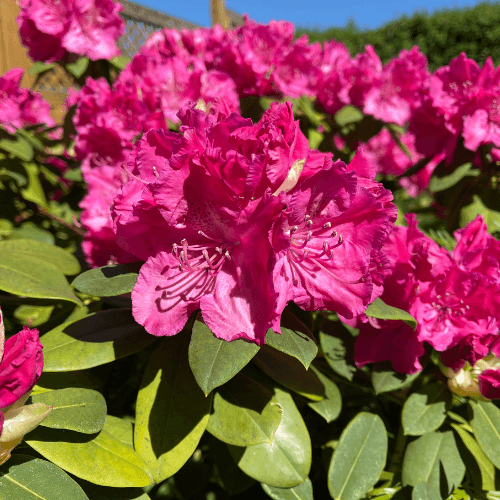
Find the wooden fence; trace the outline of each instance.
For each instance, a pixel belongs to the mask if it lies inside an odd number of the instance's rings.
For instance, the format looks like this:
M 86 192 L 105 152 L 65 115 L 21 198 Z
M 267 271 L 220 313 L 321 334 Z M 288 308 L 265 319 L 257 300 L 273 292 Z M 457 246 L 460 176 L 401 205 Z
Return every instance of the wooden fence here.
M 26 49 L 21 45 L 18 34 L 18 26 L 16 20 L 19 10 L 16 0 L 0 0 L 0 75 L 12 68 L 20 67 L 26 70 L 21 84 L 41 93 L 52 105 L 54 119 L 60 120 L 65 112 L 64 103 L 66 99 L 68 88 L 74 86 L 74 82 L 66 72 L 57 66 L 47 73 L 35 84 L 36 78 L 28 74 L 28 70 L 32 63 L 28 57 Z M 126 0 L 119 0 L 123 6 L 122 15 L 126 23 L 124 35 L 118 40 L 118 46 L 121 50 L 123 55 L 131 57 L 136 53 L 152 33 L 166 27 L 179 29 L 184 28 L 193 29 L 200 26 L 193 23 L 161 13 Z M 233 27 L 242 23 L 242 17 L 230 10 L 226 10 L 229 26 Z

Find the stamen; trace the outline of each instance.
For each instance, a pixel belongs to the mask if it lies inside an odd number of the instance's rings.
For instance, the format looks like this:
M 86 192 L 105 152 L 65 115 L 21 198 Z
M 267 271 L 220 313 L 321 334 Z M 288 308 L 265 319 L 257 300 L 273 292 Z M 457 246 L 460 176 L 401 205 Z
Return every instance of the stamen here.
M 322 227 L 324 229 L 331 228 L 332 225 L 331 222 L 329 222 L 325 223 Z

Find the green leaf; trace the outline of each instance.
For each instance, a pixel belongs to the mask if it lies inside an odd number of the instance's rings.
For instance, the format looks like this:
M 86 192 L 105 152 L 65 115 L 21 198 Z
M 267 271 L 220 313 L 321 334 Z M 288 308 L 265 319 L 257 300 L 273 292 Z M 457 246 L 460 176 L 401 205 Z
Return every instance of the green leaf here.
M 188 332 L 184 331 L 176 336 L 163 339 L 148 363 L 138 395 L 136 407 L 136 419 L 134 439 L 135 447 L 151 468 L 155 481 L 160 482 L 176 473 L 185 463 L 195 450 L 207 425 L 213 396 L 206 397 L 196 382 L 188 363 L 188 349 L 189 337 Z
M 55 238 L 50 232 L 40 228 L 30 221 L 22 224 L 20 228 L 14 230 L 10 236 L 9 235 L 10 239 L 26 239 L 44 242 L 45 244 L 55 245 Z
M 376 394 L 393 391 L 405 388 L 410 386 L 420 373 L 416 373 L 411 375 L 395 373 L 394 371 L 374 371 L 372 374 L 372 383 L 375 390 Z
M 443 191 L 452 187 L 456 184 L 462 179 L 467 176 L 477 177 L 480 173 L 480 169 L 473 169 L 472 163 L 468 162 L 458 167 L 450 174 L 446 176 L 442 177 L 432 176 L 429 183 L 429 191 L 434 192 L 438 192 Z
M 447 387 L 440 383 L 425 386 L 422 391 L 411 394 L 403 406 L 402 415 L 402 423 L 405 435 L 411 435 L 418 436 L 438 429 L 444 421 L 446 417 L 446 406 L 450 399 L 446 397 L 449 393 Z
M 342 401 L 341 394 L 336 384 L 313 366 L 311 368 L 319 378 L 325 388 L 325 399 L 317 402 L 308 402 L 308 406 L 318 413 L 320 415 L 329 423 L 338 418 L 342 408 Z
M 492 233 L 500 230 L 500 212 L 491 209 L 486 206 L 478 195 L 473 195 L 473 202 L 461 209 L 459 221 L 460 227 L 463 227 L 476 218 L 477 214 L 482 215 L 487 225 L 488 232 Z
M 30 67 L 28 71 L 29 75 L 35 75 L 46 72 L 53 68 L 55 65 L 55 63 L 45 63 L 40 61 L 38 62 L 34 62 Z
M 340 324 L 330 325 L 330 330 L 338 326 L 338 331 L 335 331 L 336 335 L 330 334 L 320 331 L 319 338 L 322 351 L 329 366 L 339 375 L 351 381 L 357 369 L 352 361 L 354 340 L 349 332 Z
M 419 482 L 414 488 L 412 492 L 412 500 L 441 500 L 441 496 L 435 488 L 429 484 L 424 482 Z
M 107 415 L 105 420 L 106 430 L 114 437 L 131 448 L 133 449 L 133 425 L 131 421 L 113 416 Z
M 460 485 L 465 473 L 465 467 L 458 450 L 452 430 L 444 432 L 430 432 L 411 442 L 407 447 L 403 461 L 402 482 L 404 486 L 408 485 L 415 486 L 421 482 L 428 483 L 436 490 L 447 496 Z M 440 484 L 441 477 L 446 480 Z M 447 487 L 447 491 L 440 490 Z
M 114 488 L 96 485 L 84 480 L 80 479 L 78 481 L 80 485 L 91 500 L 151 500 L 150 496 L 144 492 L 142 488 Z
M 126 56 L 118 56 L 114 57 L 109 61 L 113 66 L 119 70 L 123 70 L 127 64 L 131 61 L 131 58 Z
M 5 139 L 0 139 L 0 148 L 9 153 L 19 158 L 24 161 L 32 161 L 34 154 L 33 148 L 27 140 L 22 137 L 16 135 L 14 140 L 3 138 Z
M 142 458 L 128 446 L 122 443 L 107 432 L 105 427 L 98 435 L 87 435 L 68 430 L 51 429 L 46 427 L 38 427 L 25 438 L 26 443 L 43 456 L 65 470 L 78 477 L 98 485 L 123 488 L 124 487 L 145 487 L 152 483 L 151 473 Z
M 83 176 L 82 172 L 80 168 L 73 168 L 64 173 L 63 178 L 74 182 L 83 182 Z
M 386 304 L 378 297 L 375 301 L 368 306 L 365 312 L 367 316 L 379 319 L 390 320 L 401 320 L 410 326 L 415 330 L 417 325 L 415 318 L 407 312 L 395 307 Z
M 300 361 L 307 370 L 318 352 L 318 347 L 313 339 L 312 334 L 306 326 L 289 311 L 285 309 L 282 314 L 280 327 L 281 331 L 281 336 L 270 329 L 267 333 L 265 339 L 265 343 L 279 351 L 294 357 Z
M 225 443 L 243 447 L 254 445 L 266 442 L 271 444 L 281 419 L 281 408 L 271 392 L 249 377 L 239 374 L 222 386 L 215 392 L 213 402 L 213 411 L 208 419 L 207 430 L 213 435 Z
M 3 410 L 5 418 L 3 425 L 2 433 L 0 437 L 0 443 L 8 443 L 20 438 L 38 426 L 51 412 L 52 408 L 41 403 L 25 405 L 21 405 L 22 399 L 14 404 L 9 410 Z
M 266 494 L 270 497 L 275 500 L 313 500 L 313 492 L 312 483 L 308 477 L 304 482 L 292 488 L 279 488 L 275 487 L 262 483 L 261 485 Z
M 89 295 L 103 297 L 116 296 L 131 292 L 137 280 L 138 273 L 132 272 L 130 265 L 125 264 L 121 265 L 106 266 L 89 270 L 76 277 L 72 284 L 78 290 Z
M 150 335 L 139 325 L 135 321 L 130 310 L 126 309 L 110 309 L 91 315 L 79 320 L 62 324 L 42 336 L 40 340 L 44 348 L 44 372 L 52 372 L 80 370 L 108 363 L 139 351 L 154 341 L 156 337 Z
M 65 65 L 65 69 L 76 78 L 80 78 L 84 74 L 88 67 L 89 63 L 89 59 L 86 57 L 80 57 L 76 62 L 67 64 Z
M 26 163 L 24 166 L 28 175 L 28 186 L 21 189 L 21 193 L 24 199 L 32 202 L 45 208 L 47 208 L 47 201 L 44 190 L 40 181 L 39 175 L 39 168 L 37 164 L 31 163 Z
M 0 289 L 13 294 L 27 297 L 49 299 L 57 299 L 70 301 L 78 305 L 82 305 L 80 301 L 74 294 L 62 273 L 57 270 L 55 266 L 37 258 L 5 250 L 0 250 Z
M 56 306 L 43 306 L 21 305 L 14 311 L 13 315 L 18 321 L 24 325 L 28 325 L 31 327 L 35 327 L 45 323 L 48 321 L 55 307 Z
M 80 273 L 80 265 L 77 259 L 70 253 L 59 247 L 39 241 L 35 246 L 32 240 L 28 239 L 17 239 L 13 240 L 0 241 L 0 252 L 11 252 L 23 256 L 27 259 L 34 257 L 54 266 L 65 275 L 74 275 Z
M 77 388 L 67 388 L 48 392 L 36 395 L 32 397 L 33 403 L 41 403 L 53 407 L 53 411 L 48 416 L 42 423 L 43 426 L 59 429 L 66 429 L 89 434 L 98 432 L 103 428 L 107 411 L 105 398 L 98 392 L 89 389 Z
M 382 420 L 378 415 L 362 412 L 355 417 L 342 432 L 339 442 L 333 454 L 328 473 L 328 486 L 331 496 L 336 500 L 357 500 L 361 498 L 375 485 L 384 469 L 387 455 L 388 439 L 386 430 Z
M 297 359 L 264 344 L 260 349 L 253 361 L 262 371 L 272 378 L 286 387 L 303 396 L 314 401 L 322 401 L 325 397 L 325 388 L 318 376 L 312 369 L 306 370 L 301 362 Z
M 473 417 L 471 424 L 477 441 L 486 455 L 496 468 L 500 468 L 500 410 L 492 403 L 479 401 L 477 402 L 469 401 L 473 411 Z
M 477 463 L 480 470 L 482 481 L 482 489 L 488 491 L 495 490 L 495 467 L 485 454 L 477 442 L 461 425 L 451 424 L 451 425 L 459 435 L 464 444 L 473 456 Z
M 216 387 L 221 386 L 235 376 L 255 355 L 260 350 L 258 346 L 240 339 L 229 342 L 216 338 L 209 328 L 200 321 L 194 321 L 191 341 L 189 347 L 189 364 L 196 380 L 206 396 Z
M 244 448 L 227 445 L 232 457 L 244 473 L 258 481 L 273 486 L 284 488 L 291 488 L 300 484 L 306 479 L 310 472 L 312 454 L 311 443 L 307 429 L 297 408 L 290 394 L 278 387 L 273 387 L 274 395 L 283 409 L 280 423 L 274 437 L 272 444 L 264 443 Z
M 334 118 L 337 123 L 341 128 L 349 124 L 354 123 L 360 122 L 363 118 L 363 113 L 357 108 L 351 105 L 347 105 L 342 108 L 336 113 Z
M 0 469 L 0 490 L 2 499 L 29 500 L 61 500 L 62 498 L 76 500 L 90 500 L 78 484 L 56 465 L 40 459 L 22 455 L 14 455 Z

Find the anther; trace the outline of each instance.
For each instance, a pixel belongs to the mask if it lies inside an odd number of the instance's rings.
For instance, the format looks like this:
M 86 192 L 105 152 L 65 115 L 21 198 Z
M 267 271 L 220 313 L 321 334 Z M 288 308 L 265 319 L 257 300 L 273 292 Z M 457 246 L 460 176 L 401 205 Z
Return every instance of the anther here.
M 333 237 L 333 238 L 337 236 L 337 232 L 335 229 L 331 234 L 330 236 Z
M 309 227 L 311 227 L 313 223 L 314 222 L 310 219 L 309 218 L 306 222 L 306 226 Z
M 331 226 L 332 226 L 330 222 L 325 223 L 322 227 L 324 229 L 331 228 Z
M 338 242 L 340 244 L 342 244 L 344 240 L 343 239 L 342 235 L 339 235 Z

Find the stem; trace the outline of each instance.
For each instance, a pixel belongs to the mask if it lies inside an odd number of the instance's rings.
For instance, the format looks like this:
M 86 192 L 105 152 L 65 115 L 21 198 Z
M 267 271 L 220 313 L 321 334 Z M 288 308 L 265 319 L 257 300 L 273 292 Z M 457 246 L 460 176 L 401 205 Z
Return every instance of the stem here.
M 84 236 L 86 233 L 86 231 L 80 228 L 79 228 L 73 224 L 67 222 L 63 219 L 57 216 L 50 213 L 45 209 L 43 207 L 37 206 L 38 212 L 43 215 L 44 215 L 57 222 L 68 229 L 77 234 L 80 236 Z
M 399 470 L 400 472 L 407 441 L 407 437 L 404 433 L 402 424 L 400 425 L 396 440 L 396 444 L 388 470 L 388 471 L 396 474 Z

